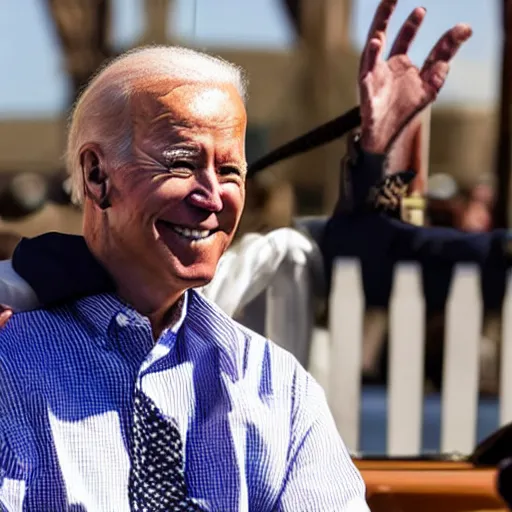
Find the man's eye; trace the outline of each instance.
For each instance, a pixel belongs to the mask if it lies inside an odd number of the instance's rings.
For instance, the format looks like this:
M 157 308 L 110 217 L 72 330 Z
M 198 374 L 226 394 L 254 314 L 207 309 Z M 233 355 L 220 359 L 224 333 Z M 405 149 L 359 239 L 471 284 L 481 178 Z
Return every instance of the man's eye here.
M 219 169 L 219 174 L 222 176 L 226 176 L 235 175 L 240 176 L 242 171 L 238 168 L 234 166 L 224 166 Z
M 176 160 L 171 163 L 169 167 L 170 170 L 180 170 L 185 169 L 190 171 L 194 171 L 195 170 L 195 166 L 190 162 L 185 160 Z

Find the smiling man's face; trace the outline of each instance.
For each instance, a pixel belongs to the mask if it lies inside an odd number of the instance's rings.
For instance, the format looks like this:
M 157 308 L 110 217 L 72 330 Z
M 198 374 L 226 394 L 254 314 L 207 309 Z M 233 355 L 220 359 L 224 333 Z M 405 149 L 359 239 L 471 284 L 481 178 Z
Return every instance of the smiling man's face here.
M 123 255 L 155 276 L 161 276 L 163 282 L 186 288 L 204 285 L 213 278 L 219 259 L 232 241 L 242 213 L 245 195 L 245 144 L 246 114 L 243 102 L 234 86 L 193 83 L 176 87 L 160 84 L 155 88 L 136 93 L 132 100 L 133 142 L 131 160 L 110 174 L 112 189 L 111 206 L 108 217 L 110 239 Z

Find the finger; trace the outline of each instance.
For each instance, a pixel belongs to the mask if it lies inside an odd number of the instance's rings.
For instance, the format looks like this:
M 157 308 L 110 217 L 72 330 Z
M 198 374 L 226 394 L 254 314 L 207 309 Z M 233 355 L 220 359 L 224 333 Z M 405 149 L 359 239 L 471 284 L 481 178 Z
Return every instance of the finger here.
M 383 34 L 384 36 L 386 31 L 392 14 L 397 4 L 397 0 L 382 0 L 379 5 L 376 11 L 370 27 L 369 32 L 367 38 L 367 45 L 373 38 L 381 38 Z
M 8 309 L 4 309 L 0 314 L 0 328 L 2 328 L 6 325 L 8 321 L 11 317 L 13 313 L 12 310 Z
M 368 33 L 367 40 L 363 52 L 361 62 L 360 75 L 364 76 L 368 72 L 368 68 L 362 64 L 369 61 L 375 61 L 375 57 L 374 53 L 376 49 L 375 40 L 380 42 L 376 58 L 378 59 L 384 48 L 386 32 L 391 15 L 395 8 L 397 0 L 382 0 L 379 5 L 376 11 Z M 367 55 L 368 53 L 372 53 L 372 55 Z
M 382 53 L 383 45 L 381 41 L 377 39 L 372 39 L 374 40 L 369 41 L 368 45 L 363 55 L 360 72 L 360 77 L 363 78 L 370 72 L 374 69 L 381 54 Z
M 421 74 L 437 62 L 449 62 L 455 55 L 463 43 L 468 40 L 472 33 L 472 29 L 466 24 L 458 24 L 444 34 L 438 41 L 431 51 L 425 62 L 421 72 Z
M 424 83 L 428 84 L 433 91 L 435 96 L 440 90 L 444 84 L 450 68 L 448 62 L 438 61 L 435 63 L 422 73 L 421 77 Z M 431 97 L 430 100 L 434 100 L 434 97 Z
M 426 9 L 422 7 L 414 9 L 402 26 L 394 42 L 390 52 L 389 57 L 396 55 L 407 53 L 426 15 Z

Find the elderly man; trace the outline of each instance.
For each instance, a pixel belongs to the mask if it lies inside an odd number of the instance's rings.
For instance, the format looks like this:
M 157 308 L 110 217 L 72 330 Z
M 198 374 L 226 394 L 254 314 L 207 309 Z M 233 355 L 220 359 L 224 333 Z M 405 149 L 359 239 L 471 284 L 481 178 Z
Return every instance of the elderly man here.
M 111 510 L 366 510 L 363 482 L 340 438 L 320 387 L 283 349 L 241 327 L 193 290 L 211 281 L 218 262 L 233 238 L 244 204 L 245 83 L 240 71 L 229 63 L 189 50 L 169 47 L 143 49 L 123 56 L 104 69 L 90 84 L 76 106 L 69 131 L 67 159 L 75 198 L 84 204 L 84 240 L 115 284 L 115 293 L 91 296 L 56 308 L 14 315 L 0 335 L 0 504 L 8 511 Z
M 244 80 L 236 67 L 200 53 L 173 47 L 144 49 L 122 56 L 102 71 L 85 90 L 73 113 L 68 142 L 68 168 L 72 178 L 75 199 L 83 203 L 85 244 L 79 237 L 68 242 L 68 257 L 76 257 L 74 271 L 87 273 L 80 292 L 90 296 L 32 312 L 14 314 L 0 334 L 0 504 L 7 510 L 225 510 L 366 511 L 363 483 L 339 437 L 321 388 L 288 353 L 234 322 L 193 289 L 211 282 L 218 262 L 232 241 L 244 204 L 244 137 L 246 125 Z M 405 54 L 419 24 L 414 22 L 423 11 L 415 10 L 400 33 L 392 51 L 397 60 L 382 61 L 385 30 L 396 0 L 383 0 L 376 14 L 364 55 L 362 141 L 367 152 L 383 152 L 416 112 L 434 100 L 448 70 L 448 61 L 470 34 L 469 26 L 457 25 L 438 42 L 422 72 L 411 66 Z M 56 288 L 66 289 L 66 283 L 55 283 Z

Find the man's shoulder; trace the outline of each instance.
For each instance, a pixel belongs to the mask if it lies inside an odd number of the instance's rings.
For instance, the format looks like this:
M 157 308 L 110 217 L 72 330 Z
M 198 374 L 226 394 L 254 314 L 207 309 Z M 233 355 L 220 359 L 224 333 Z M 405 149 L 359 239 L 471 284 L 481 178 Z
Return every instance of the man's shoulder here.
M 198 313 L 197 305 L 202 310 L 203 314 L 207 317 L 206 321 L 211 324 L 211 328 L 215 330 L 222 330 L 226 329 L 237 336 L 239 342 L 243 338 L 245 342 L 260 348 L 261 350 L 268 349 L 277 351 L 278 357 L 294 357 L 287 352 L 276 345 L 267 338 L 245 326 L 231 317 L 226 313 L 214 302 L 199 292 L 194 292 L 190 306 L 189 313 L 196 314 Z M 237 347 L 244 351 L 245 344 L 236 343 Z
M 249 346 L 247 352 L 250 357 L 260 359 L 268 358 L 275 364 L 277 363 L 282 370 L 288 369 L 289 371 L 293 372 L 302 367 L 294 355 L 282 347 L 272 340 L 258 333 L 234 320 L 231 320 L 242 336 L 244 336 Z
M 258 385 L 258 392 L 261 399 L 265 395 L 270 397 L 278 403 L 281 410 L 291 411 L 299 420 L 302 426 L 312 424 L 316 415 L 322 408 L 326 402 L 326 398 L 324 390 L 311 374 L 301 365 L 294 355 L 273 341 L 232 320 L 239 332 L 246 338 L 243 356 L 244 361 L 242 377 Z
M 36 373 L 42 375 L 45 370 L 46 363 L 55 349 L 61 346 L 70 337 L 69 330 L 70 323 L 65 321 L 67 308 L 53 308 L 51 309 L 40 309 L 24 312 L 14 313 L 5 326 L 0 329 L 0 380 L 4 385 L 8 382 L 14 382 Z
M 244 376 L 265 380 L 270 379 L 276 384 L 278 383 L 287 388 L 299 381 L 305 383 L 311 379 L 311 377 L 292 354 L 268 338 L 259 334 L 230 317 L 211 301 L 196 292 L 190 306 L 198 303 L 212 322 L 211 327 L 220 345 L 227 343 L 226 348 L 231 352 L 233 359 L 237 361 Z
M 72 305 L 68 305 L 48 309 L 44 308 L 21 312 L 15 312 L 4 327 L 0 329 L 0 351 L 5 341 L 16 337 L 17 344 L 25 338 L 35 340 L 44 336 L 51 335 L 55 336 L 60 332 L 65 333 L 73 316 L 72 309 Z
M 18 345 L 26 342 L 32 344 L 36 342 L 55 341 L 61 338 L 69 339 L 74 334 L 84 331 L 92 331 L 95 321 L 95 306 L 101 310 L 101 296 L 92 296 L 87 298 L 69 302 L 56 306 L 14 313 L 5 326 L 0 329 L 0 353 L 5 352 L 5 348 L 13 338 Z
M 55 326 L 59 325 L 59 319 L 63 320 L 71 314 L 72 306 L 71 304 L 57 307 L 47 308 L 40 308 L 28 311 L 15 312 L 6 325 L 5 328 L 0 330 L 0 336 L 8 334 L 17 333 L 21 331 L 31 331 L 38 330 L 43 326 L 47 324 L 55 324 Z

